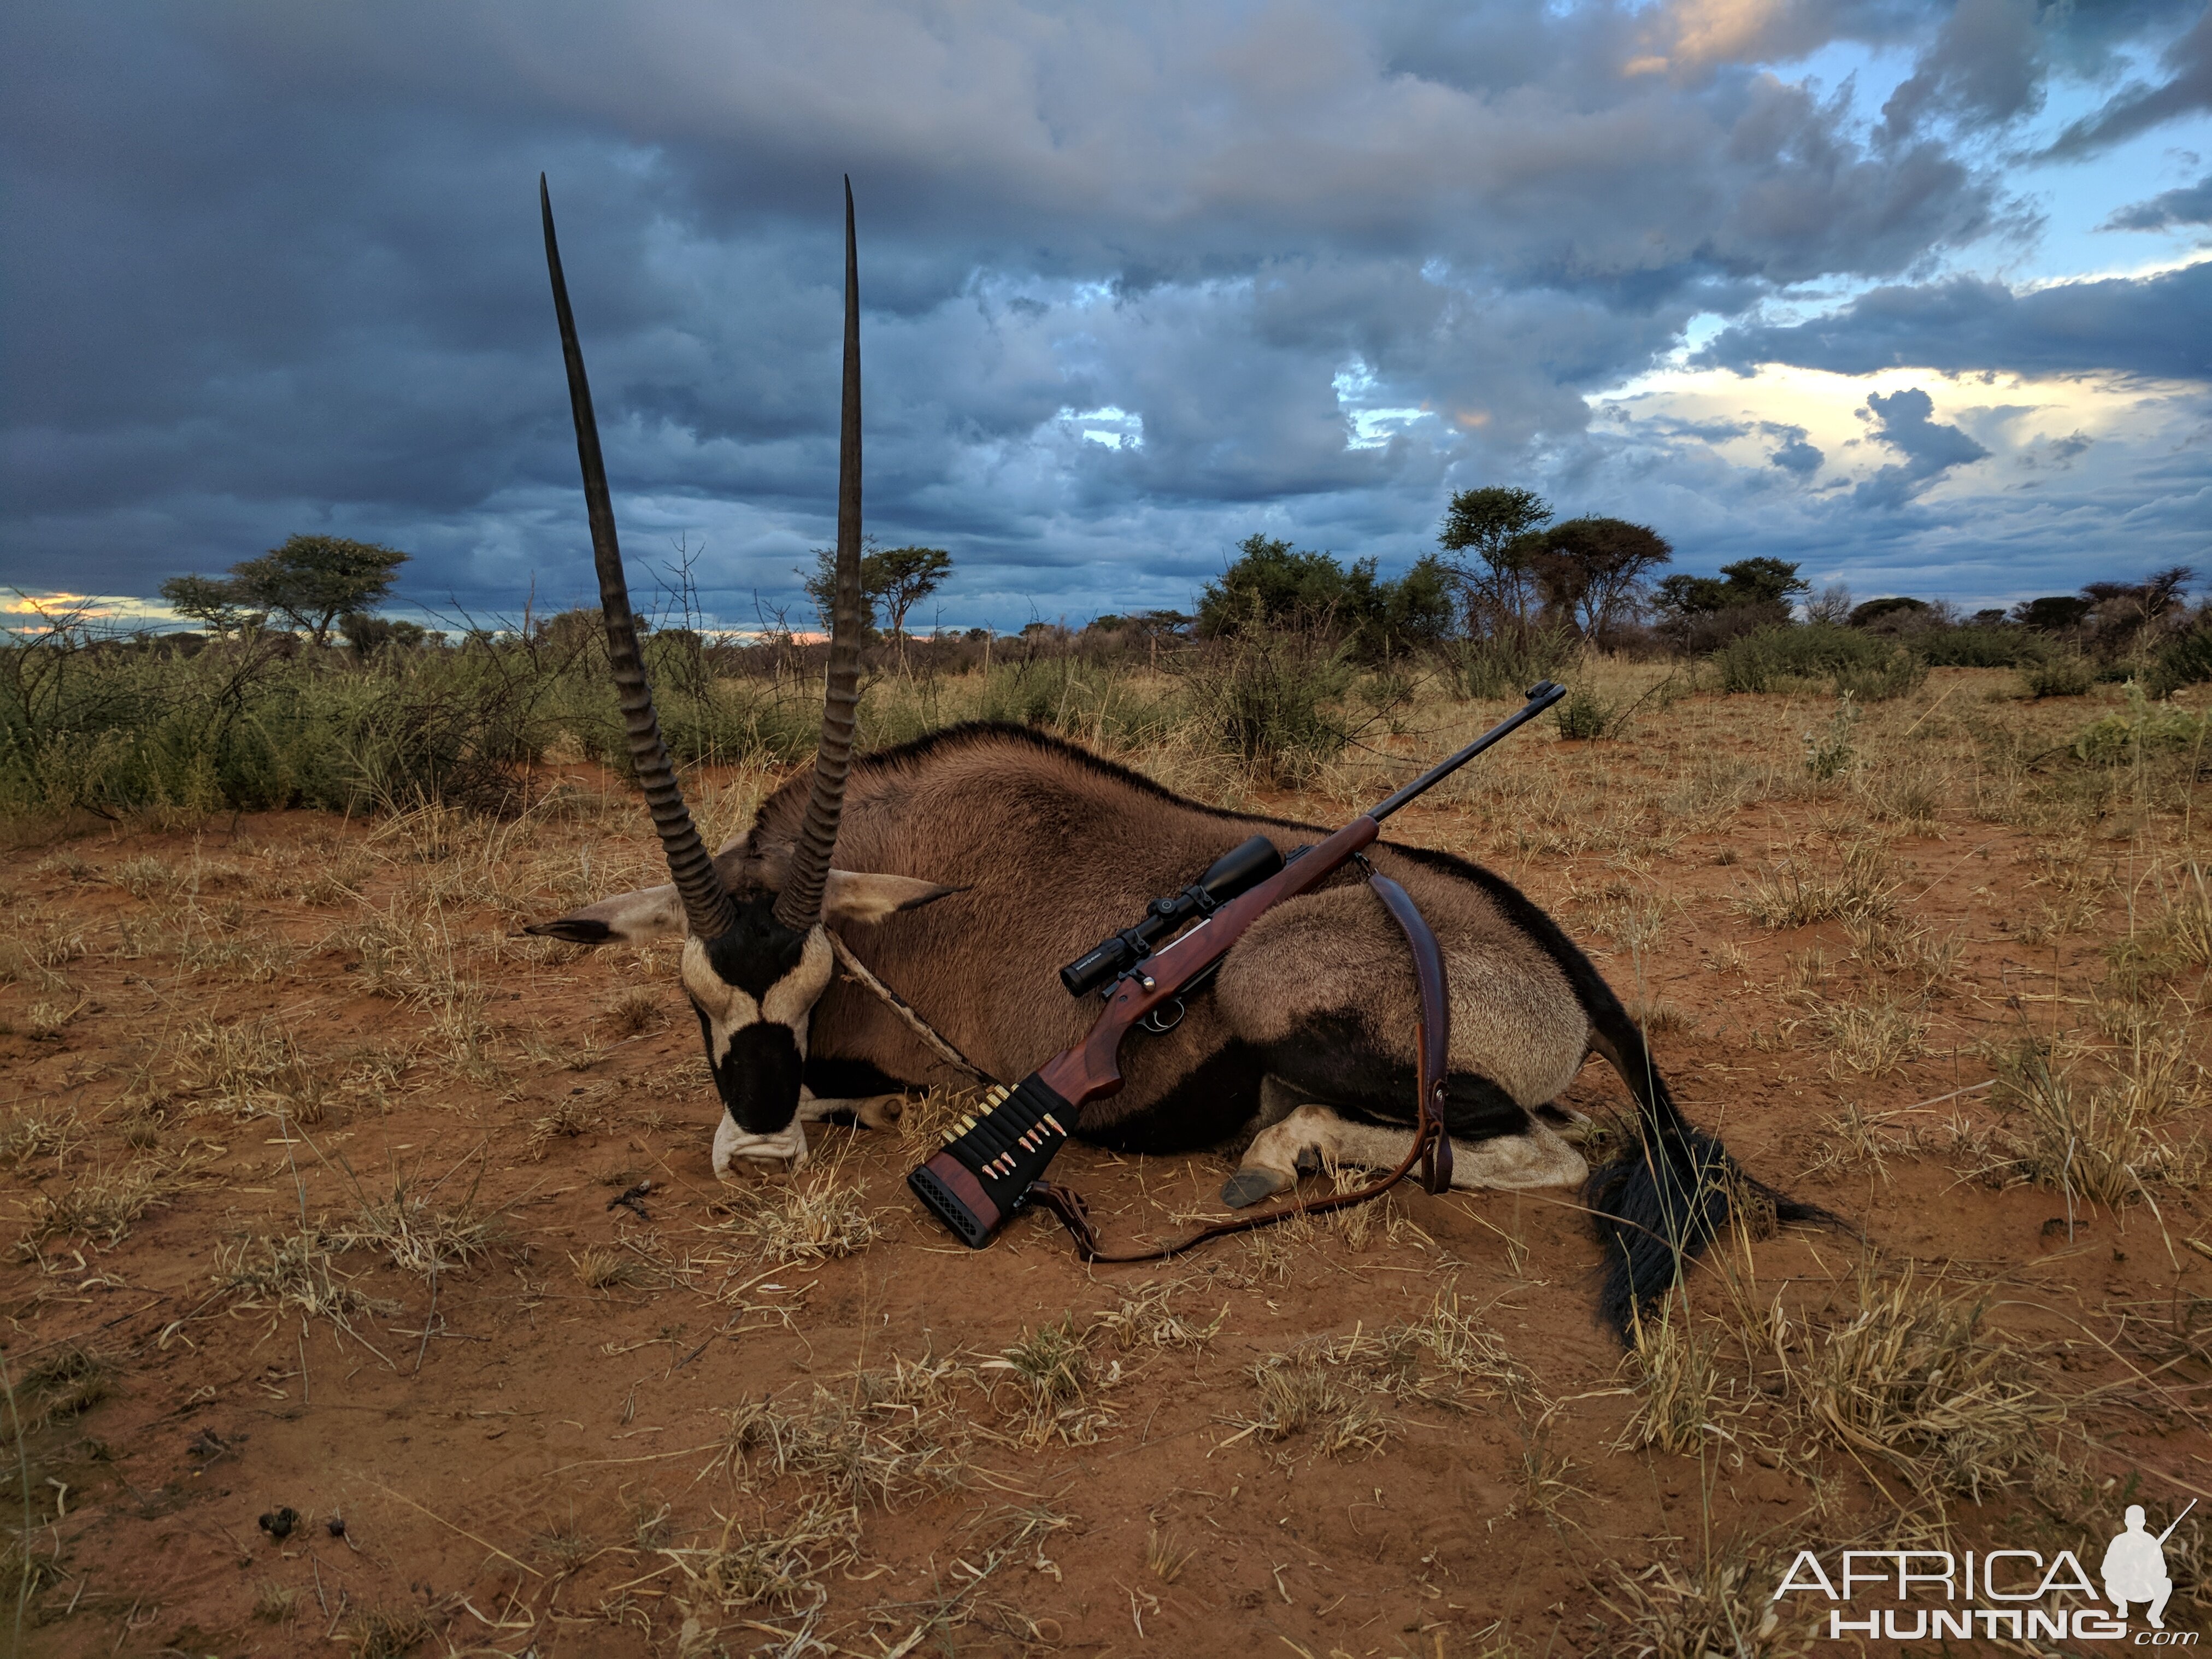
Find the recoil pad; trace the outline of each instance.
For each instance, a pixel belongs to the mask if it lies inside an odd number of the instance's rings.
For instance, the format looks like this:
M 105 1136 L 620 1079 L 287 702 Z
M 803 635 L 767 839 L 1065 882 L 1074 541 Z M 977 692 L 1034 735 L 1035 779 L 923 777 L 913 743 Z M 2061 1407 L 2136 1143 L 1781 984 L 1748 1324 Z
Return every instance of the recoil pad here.
M 975 1249 L 984 1248 L 1024 1202 L 1029 1190 L 1066 1140 L 1078 1112 L 1034 1073 L 1010 1091 L 999 1088 L 985 1097 L 988 1109 L 980 1117 L 964 1118 L 942 1149 L 908 1174 L 908 1188 L 962 1242 Z

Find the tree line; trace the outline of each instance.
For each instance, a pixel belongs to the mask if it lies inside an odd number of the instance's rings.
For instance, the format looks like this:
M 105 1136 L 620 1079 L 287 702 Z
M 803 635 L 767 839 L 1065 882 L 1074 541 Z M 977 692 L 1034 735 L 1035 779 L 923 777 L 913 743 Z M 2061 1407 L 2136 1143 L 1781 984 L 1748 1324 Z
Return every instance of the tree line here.
M 1674 559 L 1671 543 L 1650 526 L 1592 514 L 1564 520 L 1533 489 L 1491 485 L 1453 493 L 1438 528 L 1436 549 L 1391 579 L 1371 556 L 1350 562 L 1255 532 L 1199 597 L 1194 615 L 1167 610 L 1099 617 L 1081 632 L 1091 637 L 1217 638 L 1287 629 L 1336 638 L 1366 661 L 1462 641 L 1550 642 L 1703 656 L 1755 632 L 1804 624 L 1908 640 L 1932 660 L 1997 665 L 2031 653 L 2021 641 L 2044 641 L 2105 667 L 2203 635 L 2208 675 L 2212 675 L 2212 618 L 2187 603 L 2195 570 L 2176 565 L 2130 582 L 2109 579 L 1966 617 L 1945 603 L 1894 594 L 1857 603 L 1840 584 L 1815 595 L 1796 562 L 1760 555 L 1722 566 L 1716 575 L 1659 572 Z M 177 613 L 222 636 L 265 629 L 276 618 L 323 647 L 335 632 L 364 654 L 386 644 L 415 645 L 432 638 L 419 624 L 375 616 L 409 556 L 387 545 L 319 534 L 298 534 L 216 579 L 192 574 L 165 580 L 159 591 Z M 860 564 L 862 597 L 870 636 L 905 641 L 917 606 L 940 591 L 955 568 L 949 550 L 919 545 L 884 548 L 869 540 Z M 834 550 L 821 547 L 799 577 L 825 633 L 834 592 Z M 1069 630 L 1034 623 L 1022 634 L 1039 645 Z

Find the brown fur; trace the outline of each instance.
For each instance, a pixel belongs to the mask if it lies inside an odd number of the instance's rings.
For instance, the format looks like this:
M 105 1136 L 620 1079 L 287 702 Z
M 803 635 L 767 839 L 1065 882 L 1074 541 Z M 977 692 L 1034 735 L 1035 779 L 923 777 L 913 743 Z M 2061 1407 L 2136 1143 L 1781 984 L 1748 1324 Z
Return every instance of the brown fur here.
M 1018 1079 L 1082 1037 L 1097 1009 L 1060 991 L 1055 969 L 1139 915 L 1149 897 L 1176 890 L 1227 849 L 1256 830 L 1288 852 L 1326 830 L 1200 807 L 1081 751 L 1012 727 L 963 727 L 859 763 L 848 783 L 836 857 L 841 868 L 914 877 L 960 890 L 942 900 L 853 933 L 854 951 L 957 1047 L 997 1077 Z M 1355 1018 L 1376 1048 L 1410 1066 L 1417 992 L 1401 935 L 1353 869 L 1317 891 L 1274 907 L 1227 956 L 1216 990 L 1195 1000 L 1184 1024 L 1164 1036 L 1139 1035 L 1123 1045 L 1124 1091 L 1087 1109 L 1083 1127 L 1093 1133 L 1144 1117 L 1198 1064 L 1231 1039 L 1267 1043 L 1325 1014 Z M 1589 1028 L 1567 976 L 1543 946 L 1471 880 L 1382 842 L 1369 854 L 1375 866 L 1403 884 L 1426 915 L 1449 959 L 1454 1004 L 1453 1066 L 1489 1078 L 1525 1108 L 1550 1100 L 1572 1077 L 1588 1049 Z M 836 977 L 813 1012 L 814 1053 L 861 1061 L 908 1082 L 957 1081 L 870 993 Z M 717 859 L 733 888 L 770 882 L 789 851 L 806 799 L 803 779 L 764 802 L 750 835 Z

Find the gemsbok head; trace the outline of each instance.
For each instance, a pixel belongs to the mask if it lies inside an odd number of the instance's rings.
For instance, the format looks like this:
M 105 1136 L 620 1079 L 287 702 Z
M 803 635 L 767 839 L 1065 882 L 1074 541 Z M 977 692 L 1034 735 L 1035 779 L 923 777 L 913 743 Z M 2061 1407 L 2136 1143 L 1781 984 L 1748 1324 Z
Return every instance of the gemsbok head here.
M 860 635 L 861 452 L 858 278 L 852 192 L 846 182 L 843 367 L 835 592 L 822 732 L 801 831 L 787 859 L 753 859 L 738 843 L 710 858 L 686 805 L 659 730 L 631 610 L 592 404 L 561 262 L 546 183 L 541 174 L 541 206 L 548 264 L 565 363 L 608 648 L 632 766 L 666 857 L 673 884 L 621 896 L 527 931 L 586 945 L 682 934 L 681 982 L 696 1013 L 725 1115 L 716 1131 L 714 1168 L 723 1173 L 732 1158 L 802 1161 L 807 1146 L 799 1116 L 811 1012 L 830 981 L 834 955 L 823 924 L 872 921 L 943 896 L 949 889 L 911 878 L 846 872 L 832 866 L 855 726 Z

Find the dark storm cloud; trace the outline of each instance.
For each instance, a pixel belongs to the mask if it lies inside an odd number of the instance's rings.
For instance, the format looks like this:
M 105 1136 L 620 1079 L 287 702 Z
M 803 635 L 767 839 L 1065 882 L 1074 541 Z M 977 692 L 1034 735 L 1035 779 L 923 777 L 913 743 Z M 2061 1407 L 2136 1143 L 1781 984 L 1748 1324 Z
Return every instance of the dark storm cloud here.
M 872 525 L 956 550 L 950 620 L 1177 603 L 1252 528 L 1399 562 L 1425 545 L 1449 488 L 1552 471 L 1564 487 L 1653 489 L 1689 520 L 1720 522 L 1735 491 L 1795 488 L 1822 459 L 1794 428 L 1748 485 L 1681 434 L 1609 460 L 1584 398 L 1663 362 L 1700 312 L 1738 318 L 1778 287 L 1824 278 L 1895 279 L 2017 216 L 1995 177 L 1954 135 L 2032 112 L 2052 64 L 2106 50 L 2157 21 L 2063 28 L 2002 0 L 1967 0 L 1946 17 L 1908 3 L 1395 4 L 1103 8 L 533 3 L 84 7 L 45 0 L 0 14 L 0 132 L 11 179 L 0 458 L 6 496 L 3 580 L 143 592 L 179 568 L 220 568 L 300 529 L 328 529 L 408 546 L 416 598 L 515 607 L 535 577 L 557 600 L 585 588 L 585 540 L 535 219 L 535 174 L 549 171 L 629 548 L 648 563 L 679 538 L 708 545 L 697 573 L 726 617 L 796 587 L 789 572 L 828 532 L 835 472 L 838 173 L 854 174 L 861 209 Z M 1778 65 L 1839 40 L 1912 48 L 1918 64 L 1879 131 Z
M 1934 401 L 1924 390 L 1911 386 L 1887 396 L 1872 392 L 1860 415 L 1874 422 L 1874 440 L 1902 455 L 1902 463 L 1885 466 L 1852 491 L 1854 505 L 1864 509 L 1893 512 L 1955 468 L 1987 458 L 1991 452 L 1956 426 L 1933 421 Z
M 2155 230 L 2175 225 L 2212 224 L 2212 173 L 2193 185 L 2168 191 L 2118 210 L 2106 222 L 2106 228 L 2122 230 Z
M 1823 451 L 1808 441 L 1808 433 L 1802 426 L 1763 422 L 1759 428 L 1765 434 L 1782 440 L 1778 447 L 1769 454 L 1769 464 L 1802 478 L 1808 478 L 1818 471 L 1824 461 Z
M 2035 0 L 1960 0 L 1909 77 L 1899 84 L 1884 106 L 1883 137 L 1893 142 L 1909 136 L 1931 116 L 1941 114 L 1975 125 L 2001 125 L 2042 107 L 2045 81 L 2045 39 Z
M 2131 83 L 2115 94 L 2093 116 L 2070 125 L 2046 152 L 2055 157 L 2078 157 L 2115 144 L 2180 116 L 2212 107 L 2212 8 L 2202 9 L 2194 23 L 2163 52 L 2160 61 L 2169 77 L 2158 84 Z
M 1780 362 L 1856 375 L 1901 366 L 1953 372 L 1996 370 L 2053 374 L 2109 369 L 2160 378 L 2212 379 L 2212 261 L 2142 279 L 2112 278 L 2018 292 L 1999 282 L 1964 276 L 1941 283 L 1876 289 L 1828 317 L 1796 325 L 1742 325 L 1723 331 L 1698 356 L 1698 362 L 1747 371 L 1760 362 Z

